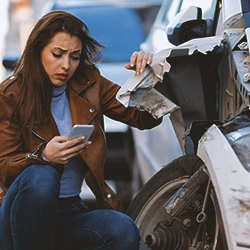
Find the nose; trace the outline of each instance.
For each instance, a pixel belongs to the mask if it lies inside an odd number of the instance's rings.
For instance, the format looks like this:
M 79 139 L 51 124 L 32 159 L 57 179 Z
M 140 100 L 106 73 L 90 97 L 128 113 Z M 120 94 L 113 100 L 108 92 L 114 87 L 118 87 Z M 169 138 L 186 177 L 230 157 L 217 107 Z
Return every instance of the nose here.
M 68 70 L 70 69 L 70 62 L 69 58 L 65 56 L 62 60 L 61 66 L 63 68 L 61 69 Z

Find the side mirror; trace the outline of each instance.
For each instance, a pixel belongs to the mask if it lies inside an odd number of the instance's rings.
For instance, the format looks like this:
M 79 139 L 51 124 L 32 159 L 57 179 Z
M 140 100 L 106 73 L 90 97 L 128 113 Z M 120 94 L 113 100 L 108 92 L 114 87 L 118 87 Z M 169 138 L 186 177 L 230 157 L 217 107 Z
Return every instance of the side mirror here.
M 17 62 L 19 59 L 18 57 L 12 56 L 4 56 L 2 62 L 3 66 L 8 70 L 9 70 L 13 71 Z
M 201 19 L 202 15 L 202 11 L 200 7 L 191 6 L 177 14 L 174 19 L 170 22 L 167 28 L 167 36 L 170 43 L 177 46 L 190 40 L 196 38 L 206 37 L 212 35 L 212 20 L 210 19 Z

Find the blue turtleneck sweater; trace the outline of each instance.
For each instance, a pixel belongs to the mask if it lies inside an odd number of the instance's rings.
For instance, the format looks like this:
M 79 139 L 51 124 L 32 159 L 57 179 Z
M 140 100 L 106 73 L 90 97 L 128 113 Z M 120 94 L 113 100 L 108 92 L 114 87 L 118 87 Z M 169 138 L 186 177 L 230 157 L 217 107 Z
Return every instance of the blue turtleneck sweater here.
M 64 167 L 64 172 L 61 179 L 60 184 L 60 198 L 68 197 L 77 195 L 80 193 L 84 175 L 83 161 L 79 155 L 70 160 Z M 72 128 L 72 123 L 70 109 L 68 99 L 66 95 L 66 85 L 54 88 L 53 91 L 52 104 L 51 108 L 53 116 L 55 120 L 60 133 L 60 135 L 64 135 L 68 136 Z

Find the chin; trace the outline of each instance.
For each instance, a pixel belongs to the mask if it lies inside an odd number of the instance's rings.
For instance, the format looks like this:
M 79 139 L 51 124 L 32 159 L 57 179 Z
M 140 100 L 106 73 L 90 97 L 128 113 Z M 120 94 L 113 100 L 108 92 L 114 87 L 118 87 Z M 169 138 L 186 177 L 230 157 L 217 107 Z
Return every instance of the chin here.
M 60 87 L 66 84 L 66 82 L 64 81 L 53 81 L 52 83 L 54 87 Z

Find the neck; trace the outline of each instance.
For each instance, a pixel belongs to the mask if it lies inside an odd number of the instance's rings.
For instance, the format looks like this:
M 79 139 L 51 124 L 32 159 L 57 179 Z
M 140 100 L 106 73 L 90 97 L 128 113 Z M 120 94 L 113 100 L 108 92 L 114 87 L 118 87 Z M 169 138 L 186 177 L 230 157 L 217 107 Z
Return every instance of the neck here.
M 63 94 L 65 91 L 67 84 L 65 84 L 63 85 L 58 87 L 54 87 L 53 90 L 52 97 L 57 97 Z

